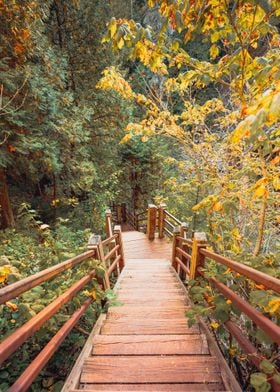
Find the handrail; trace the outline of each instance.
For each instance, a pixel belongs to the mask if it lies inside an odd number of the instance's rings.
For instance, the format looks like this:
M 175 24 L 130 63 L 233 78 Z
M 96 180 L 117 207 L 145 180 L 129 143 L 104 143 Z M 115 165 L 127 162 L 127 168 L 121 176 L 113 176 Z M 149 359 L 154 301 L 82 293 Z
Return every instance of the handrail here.
M 234 271 L 243 275 L 256 282 L 265 286 L 266 288 L 274 291 L 280 293 L 280 280 L 272 276 L 266 274 L 253 268 L 243 264 L 239 263 L 228 258 L 215 253 L 206 249 L 200 249 L 200 253 L 205 256 L 217 262 L 225 265 Z
M 27 391 L 32 382 L 36 378 L 47 363 L 54 353 L 59 347 L 85 312 L 93 300 L 93 298 L 88 298 L 78 310 L 74 312 L 72 316 L 65 323 L 54 336 L 47 344 L 44 348 L 36 357 L 16 381 L 9 389 L 9 392 L 16 392 L 20 391 L 23 392 Z
M 97 235 L 91 235 L 88 245 L 88 250 L 81 254 L 12 284 L 4 287 L 0 290 L 0 304 L 6 303 L 10 299 L 14 298 L 40 284 L 47 281 L 62 272 L 77 265 L 81 262 L 94 257 L 100 261 L 104 268 L 103 288 L 110 288 L 109 276 L 117 267 L 117 272 L 120 273 L 124 266 L 124 257 L 121 232 L 120 226 L 116 226 L 113 231 L 111 225 L 111 212 L 107 209 L 106 216 L 106 232 L 110 235 L 102 242 L 101 237 Z M 54 315 L 97 275 L 94 269 L 80 279 L 37 314 L 7 337 L 0 345 L 0 363 L 4 362 L 9 356 L 13 353 L 47 321 Z M 15 392 L 19 391 L 26 391 L 53 354 L 84 313 L 94 298 L 88 298 L 83 304 L 69 319 L 59 330 L 55 335 L 10 388 L 9 391 Z M 115 257 L 112 263 L 108 260 Z M 104 249 L 106 249 L 106 253 L 104 256 Z
M 207 277 L 205 273 L 199 268 L 199 274 L 205 278 L 210 282 L 214 284 L 214 285 L 225 297 L 229 299 L 244 313 L 262 329 L 271 337 L 273 341 L 280 345 L 280 327 L 275 324 L 269 319 L 247 302 L 243 299 L 237 294 L 235 293 L 224 284 L 220 282 L 215 278 L 211 277 Z
M 166 228 L 164 228 L 164 232 L 166 232 L 171 239 L 173 235 L 173 233 L 171 231 Z
M 105 246 L 111 243 L 113 243 L 111 242 L 117 238 L 117 235 L 112 235 L 112 236 L 102 241 L 102 245 Z
M 178 225 L 181 225 L 182 223 L 181 221 L 168 211 L 166 209 L 165 214 L 175 221 Z
M 49 319 L 66 303 L 88 283 L 96 273 L 92 270 L 89 274 L 81 279 L 72 286 L 40 312 L 33 317 L 27 322 L 13 333 L 6 338 L 0 345 L 0 364 L 3 362 L 33 334 Z
M 167 225 L 173 229 L 176 227 L 171 223 L 171 222 L 166 219 L 163 219 L 163 222 L 167 224 Z
M 33 288 L 48 280 L 62 272 L 68 269 L 73 267 L 82 261 L 90 258 L 95 255 L 95 250 L 89 250 L 79 255 L 58 264 L 54 266 L 41 271 L 31 276 L 25 278 L 19 281 L 0 289 L 0 305 L 6 302 Z
M 120 247 L 120 245 L 117 245 L 109 251 L 105 256 L 104 258 L 105 260 L 106 261 L 112 257 L 114 253 L 116 253 Z
M 231 270 L 240 274 L 248 278 L 257 283 L 262 284 L 265 288 L 279 293 L 280 289 L 280 280 L 250 267 L 213 252 L 206 248 L 207 244 L 205 233 L 195 233 L 193 239 L 184 238 L 181 234 L 183 226 L 174 229 L 173 238 L 173 245 L 172 264 L 177 271 L 178 275 L 184 280 L 186 275 L 193 280 L 200 276 L 207 280 L 248 317 L 257 325 L 276 343 L 280 344 L 280 327 L 240 296 L 214 277 L 208 276 L 206 272 L 203 268 L 205 263 L 205 258 L 211 259 L 226 266 Z M 245 351 L 252 363 L 260 369 L 260 365 L 263 359 L 266 359 L 256 348 L 244 334 L 244 333 L 230 318 L 224 322 L 224 326 L 240 345 L 241 349 Z M 279 390 L 279 386 L 275 387 L 275 383 L 271 377 L 267 379 L 275 390 Z

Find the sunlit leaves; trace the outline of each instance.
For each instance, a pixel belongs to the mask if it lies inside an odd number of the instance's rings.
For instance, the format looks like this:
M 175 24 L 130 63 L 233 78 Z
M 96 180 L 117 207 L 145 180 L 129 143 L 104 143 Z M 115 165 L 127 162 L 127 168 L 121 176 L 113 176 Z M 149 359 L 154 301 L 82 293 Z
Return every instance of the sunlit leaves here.
M 103 71 L 103 75 L 102 79 L 98 83 L 97 87 L 103 89 L 111 89 L 117 91 L 123 98 L 130 99 L 134 97 L 133 92 L 130 85 L 129 84 L 116 69 L 115 67 L 110 67 Z

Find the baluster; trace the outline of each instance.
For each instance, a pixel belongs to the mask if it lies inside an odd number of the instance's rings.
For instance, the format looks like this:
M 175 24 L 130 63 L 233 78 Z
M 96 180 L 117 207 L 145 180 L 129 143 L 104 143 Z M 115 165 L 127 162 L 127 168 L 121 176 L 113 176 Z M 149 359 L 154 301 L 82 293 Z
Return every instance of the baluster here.
M 121 257 L 121 258 L 118 264 L 121 272 L 124 267 L 125 263 L 124 258 L 123 243 L 122 241 L 121 226 L 118 225 L 114 227 L 114 234 L 118 235 L 117 236 L 116 241 L 116 245 L 120 245 L 119 246 L 118 252 Z
M 180 236 L 183 238 L 187 238 L 188 228 L 188 227 L 187 223 L 183 222 L 182 223 L 180 227 Z M 183 250 L 187 252 L 188 252 L 188 247 L 186 244 L 185 245 L 181 239 L 179 242 L 179 247 Z M 185 280 L 186 278 L 186 273 L 180 267 L 180 276 L 181 280 Z M 187 266 L 188 261 L 182 254 L 181 258 L 182 262 Z

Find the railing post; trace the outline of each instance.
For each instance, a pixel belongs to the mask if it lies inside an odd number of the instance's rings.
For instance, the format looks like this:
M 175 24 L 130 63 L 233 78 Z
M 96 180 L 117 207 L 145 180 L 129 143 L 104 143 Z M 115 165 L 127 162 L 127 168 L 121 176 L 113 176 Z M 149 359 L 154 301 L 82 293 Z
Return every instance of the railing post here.
M 104 272 L 103 285 L 105 289 L 110 289 L 110 283 L 109 278 L 107 272 L 107 268 L 104 256 L 103 246 L 102 244 L 101 237 L 102 236 L 93 234 L 93 235 L 90 236 L 88 243 L 88 248 L 93 249 L 91 248 L 96 247 L 97 253 L 97 259 L 99 259 L 104 269 Z
M 165 224 L 164 220 L 166 216 L 165 209 L 166 211 L 166 204 L 160 204 L 158 211 L 159 211 L 158 218 L 159 236 L 160 240 L 162 238 L 164 238 L 164 230 Z
M 178 226 L 174 228 L 173 233 L 173 237 L 172 254 L 172 265 L 177 272 L 176 251 L 176 247 L 177 247 L 179 243 L 179 239 L 178 238 L 180 235 L 180 230 L 179 226 Z
M 194 233 L 192 249 L 191 263 L 190 268 L 190 279 L 195 279 L 199 276 L 198 272 L 198 268 L 202 266 L 203 266 L 205 257 L 198 251 L 202 248 L 206 248 L 207 244 L 207 240 L 206 235 L 204 232 L 198 232 Z
M 125 263 L 124 256 L 123 246 L 121 230 L 121 226 L 119 225 L 118 225 L 114 227 L 114 235 L 117 235 L 116 241 L 116 245 L 119 245 L 119 249 L 118 251 L 121 257 L 120 261 L 119 262 L 119 267 L 121 272 L 124 267 Z
M 106 221 L 106 234 L 107 238 L 111 237 L 112 235 L 112 213 L 110 209 L 107 209 L 105 214 L 106 218 L 105 217 Z
M 157 212 L 157 208 L 155 205 L 151 204 L 149 204 L 148 207 L 148 215 L 147 232 L 148 238 L 149 240 L 153 240 L 155 238 L 156 224 Z
M 180 235 L 181 237 L 187 239 L 188 227 L 187 223 L 183 222 L 182 223 L 180 227 Z M 179 246 L 182 250 L 187 251 L 188 251 L 188 245 L 184 244 L 183 245 L 183 241 L 179 241 Z M 180 271 L 180 278 L 183 280 L 187 279 L 186 278 L 186 274 L 181 268 Z M 187 263 L 188 261 L 182 254 L 181 258 L 182 262 L 187 266 Z

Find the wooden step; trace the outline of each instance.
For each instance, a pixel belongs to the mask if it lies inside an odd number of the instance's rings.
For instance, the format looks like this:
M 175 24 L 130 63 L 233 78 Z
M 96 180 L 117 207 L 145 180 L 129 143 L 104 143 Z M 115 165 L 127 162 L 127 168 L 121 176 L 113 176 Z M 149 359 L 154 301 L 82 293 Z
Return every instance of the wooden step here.
M 146 306 L 138 306 L 136 307 L 130 304 L 131 305 L 124 305 L 120 306 L 110 307 L 108 311 L 108 318 L 112 316 L 119 318 L 128 318 L 132 317 L 142 319 L 140 318 L 151 319 L 168 319 L 179 318 L 185 315 L 185 311 L 189 308 L 182 304 L 179 306 L 169 305 L 164 307 Z
M 136 391 L 141 392 L 190 392 L 221 391 L 226 392 L 222 383 L 195 384 L 191 383 L 189 384 L 181 383 L 179 384 L 98 384 L 94 386 L 94 390 L 92 384 L 82 384 L 83 389 L 75 390 L 70 391 L 73 392 L 81 392 L 85 390 L 88 392 L 111 392 L 113 391 L 132 392 Z
M 108 319 L 104 324 L 101 331 L 102 334 L 111 335 L 149 334 L 154 335 L 163 334 L 196 334 L 200 332 L 198 325 L 195 325 L 190 328 L 188 326 L 186 318 L 172 319 L 156 319 L 130 319 L 129 321 L 120 319 L 116 320 Z
M 94 356 L 85 360 L 80 382 L 85 383 L 133 383 L 137 384 L 144 383 L 203 383 L 212 382 L 220 383 L 221 379 L 219 367 L 215 358 L 208 356 L 133 356 L 133 361 L 131 356 Z
M 92 354 L 95 355 L 189 355 L 194 354 L 198 355 L 209 354 L 208 346 L 205 335 L 201 334 L 196 334 L 192 335 L 98 335 L 94 337 Z

